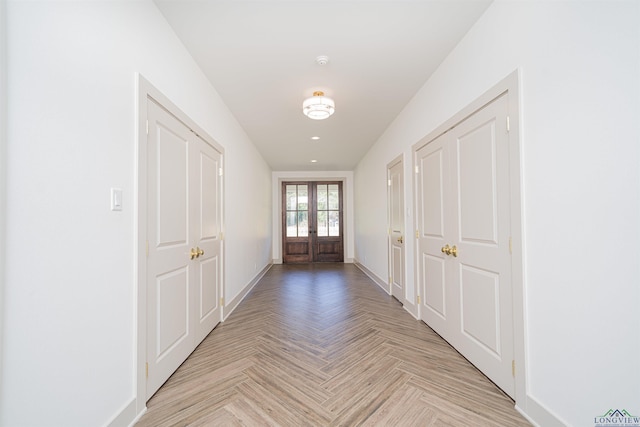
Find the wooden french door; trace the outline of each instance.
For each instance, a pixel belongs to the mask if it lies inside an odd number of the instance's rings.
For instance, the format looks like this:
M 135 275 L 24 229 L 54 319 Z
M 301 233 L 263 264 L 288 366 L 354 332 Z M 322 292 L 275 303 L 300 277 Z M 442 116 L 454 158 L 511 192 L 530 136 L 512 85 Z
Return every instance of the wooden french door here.
M 343 211 L 342 182 L 284 182 L 282 186 L 282 219 L 283 241 L 283 263 L 334 262 L 343 262 Z

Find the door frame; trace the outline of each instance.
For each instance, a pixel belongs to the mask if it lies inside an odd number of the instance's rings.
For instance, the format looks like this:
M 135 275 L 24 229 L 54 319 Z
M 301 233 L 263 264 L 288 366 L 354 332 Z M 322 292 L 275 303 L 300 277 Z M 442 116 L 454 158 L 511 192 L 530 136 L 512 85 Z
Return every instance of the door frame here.
M 502 95 L 508 92 L 509 100 L 508 106 L 509 148 L 509 163 L 511 227 L 510 231 L 512 243 L 511 268 L 513 319 L 513 335 L 515 370 L 515 396 L 516 406 L 526 407 L 527 375 L 526 354 L 527 342 L 525 316 L 526 299 L 523 262 L 524 256 L 524 230 L 521 166 L 520 103 L 520 70 L 515 70 L 510 74 L 419 141 L 412 145 L 413 167 L 417 167 L 417 151 L 463 121 L 472 114 Z M 415 290 L 418 301 L 421 297 L 419 251 L 417 247 L 414 253 Z M 418 216 L 419 197 L 417 177 L 414 173 L 413 185 L 414 201 L 414 229 L 419 231 Z M 421 304 L 418 304 L 418 318 L 422 319 Z
M 404 155 L 401 154 L 387 164 L 387 181 L 388 179 L 387 192 L 388 246 L 388 261 L 389 283 L 389 294 L 398 299 L 401 304 L 405 305 L 406 295 L 406 281 L 407 277 L 406 246 L 408 239 L 406 234 L 407 226 L 405 219 L 405 208 L 406 204 L 404 174 Z M 403 227 L 402 234 L 404 241 L 402 244 L 402 268 L 403 279 L 402 294 L 400 298 L 393 294 L 394 285 L 393 284 L 393 250 L 391 214 L 392 206 L 392 198 L 391 173 L 391 169 L 399 163 L 401 167 L 402 183 L 400 190 L 402 197 L 402 205 L 401 214 Z
M 146 367 L 147 345 L 147 256 L 147 240 L 146 236 L 148 208 L 146 196 L 148 187 L 147 174 L 147 99 L 151 98 L 168 111 L 221 154 L 221 167 L 224 172 L 224 148 L 219 144 L 205 131 L 140 74 L 136 73 L 137 90 L 136 95 L 136 109 L 137 113 L 136 132 L 136 141 L 137 161 L 134 176 L 135 181 L 134 188 L 135 212 L 136 222 L 134 226 L 135 242 L 134 252 L 136 259 L 134 267 L 137 306 L 136 315 L 134 382 L 136 386 L 135 391 L 135 404 L 136 414 L 141 414 L 146 408 Z M 225 291 L 225 276 L 224 263 L 225 245 L 224 237 L 221 239 L 220 262 L 221 267 L 220 294 L 221 301 L 224 301 Z M 221 194 L 221 219 L 220 230 L 223 237 L 224 235 L 224 175 L 222 175 Z M 221 322 L 224 317 L 224 304 L 221 304 Z

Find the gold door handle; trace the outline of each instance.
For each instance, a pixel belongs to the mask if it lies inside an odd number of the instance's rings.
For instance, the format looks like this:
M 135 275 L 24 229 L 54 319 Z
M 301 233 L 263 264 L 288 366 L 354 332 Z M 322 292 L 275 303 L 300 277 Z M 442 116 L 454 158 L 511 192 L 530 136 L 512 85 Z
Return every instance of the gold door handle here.
M 446 245 L 441 248 L 441 252 L 447 255 L 451 255 L 451 249 L 447 243 Z
M 401 236 L 396 240 L 400 243 L 403 243 L 403 237 Z
M 198 247 L 195 249 L 197 249 L 197 253 L 196 257 L 198 257 L 204 255 L 204 250 L 203 250 Z
M 198 256 L 198 252 L 193 248 L 191 248 L 190 253 L 190 259 L 192 260 Z
M 454 244 L 454 246 L 452 246 L 450 250 L 450 254 L 454 256 L 455 257 L 459 256 L 458 255 L 457 248 Z

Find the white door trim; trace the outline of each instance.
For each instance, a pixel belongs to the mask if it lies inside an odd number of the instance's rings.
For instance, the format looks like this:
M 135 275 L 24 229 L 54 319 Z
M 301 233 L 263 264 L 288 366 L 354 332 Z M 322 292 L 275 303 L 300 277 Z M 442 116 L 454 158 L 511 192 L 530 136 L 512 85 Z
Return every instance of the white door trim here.
M 137 126 L 137 160 L 135 174 L 135 193 L 134 197 L 137 202 L 135 209 L 136 222 L 134 227 L 136 260 L 134 267 L 137 300 L 135 341 L 136 351 L 134 375 L 135 386 L 136 414 L 140 415 L 146 408 L 146 391 L 147 305 L 146 291 L 147 269 L 147 240 L 146 236 L 147 222 L 147 151 L 146 143 L 147 139 L 147 99 L 151 98 L 172 114 L 212 147 L 221 153 L 221 164 L 224 171 L 224 149 L 209 135 L 165 96 L 141 75 L 137 73 L 136 77 L 137 89 L 136 110 L 138 115 Z M 224 263 L 224 240 L 221 250 L 221 297 L 224 301 L 225 280 Z M 224 186 L 223 184 L 221 198 L 222 202 L 221 213 L 221 231 L 224 236 Z M 220 321 L 224 318 L 224 306 L 223 304 Z
M 523 262 L 524 256 L 522 190 L 521 166 L 520 105 L 520 72 L 516 70 L 412 146 L 413 160 L 413 167 L 417 166 L 417 151 L 424 146 L 457 125 L 478 110 L 506 92 L 510 95 L 508 104 L 510 153 L 509 163 L 510 167 L 510 199 L 511 221 L 512 255 L 511 262 L 512 286 L 515 375 L 515 395 L 516 405 L 526 410 L 527 392 L 526 338 L 524 273 Z M 421 296 L 418 251 L 415 250 L 415 291 L 417 296 Z M 414 227 L 418 230 L 417 213 L 418 203 L 414 203 Z M 414 196 L 417 201 L 417 191 L 418 185 L 414 174 Z M 418 312 L 418 317 L 422 319 L 422 313 Z

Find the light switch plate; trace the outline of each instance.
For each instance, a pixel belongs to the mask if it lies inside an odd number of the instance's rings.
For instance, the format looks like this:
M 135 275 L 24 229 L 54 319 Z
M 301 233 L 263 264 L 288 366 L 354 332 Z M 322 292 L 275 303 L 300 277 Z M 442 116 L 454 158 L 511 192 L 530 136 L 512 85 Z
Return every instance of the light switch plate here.
M 122 204 L 123 194 L 122 189 L 116 188 L 111 188 L 111 210 L 114 211 L 122 211 Z

